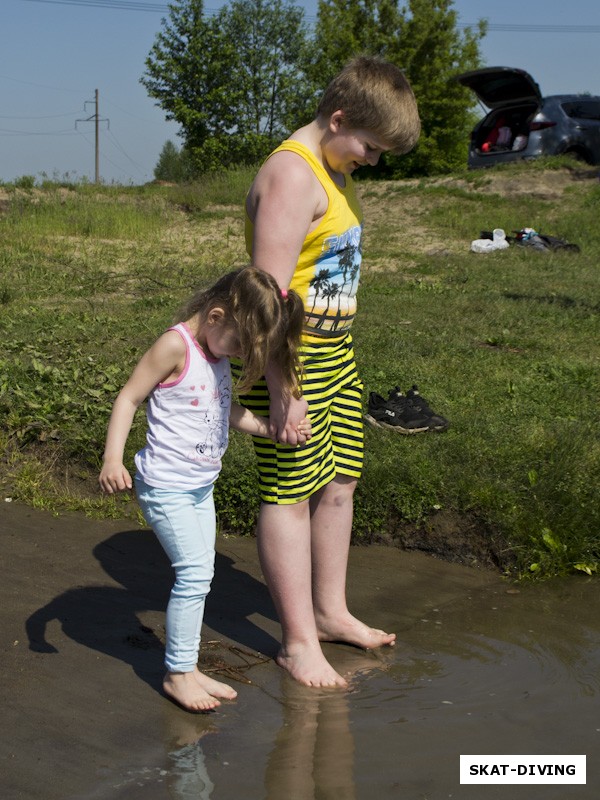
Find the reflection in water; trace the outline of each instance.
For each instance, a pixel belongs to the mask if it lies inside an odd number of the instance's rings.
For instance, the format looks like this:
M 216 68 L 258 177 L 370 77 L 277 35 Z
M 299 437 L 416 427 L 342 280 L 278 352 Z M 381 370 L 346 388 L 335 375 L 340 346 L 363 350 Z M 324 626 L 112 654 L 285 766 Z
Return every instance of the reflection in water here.
M 472 592 L 469 596 L 430 608 L 406 635 L 405 639 L 418 649 L 427 649 L 429 658 L 444 665 L 443 672 L 449 672 L 449 660 L 460 659 L 466 662 L 473 673 L 477 664 L 504 666 L 504 670 L 497 673 L 497 681 L 510 682 L 517 658 L 522 661 L 523 677 L 532 672 L 546 685 L 564 686 L 566 680 L 579 688 L 581 694 L 592 697 L 600 695 L 600 674 L 594 666 L 600 661 L 600 626 L 598 614 L 600 604 L 589 580 L 576 580 L 555 581 L 552 585 L 525 585 L 519 591 Z
M 205 715 L 188 715 L 172 704 L 165 708 L 165 736 L 167 759 L 164 770 L 170 798 L 176 800 L 228 800 L 240 796 L 278 800 L 288 797 L 294 800 L 356 800 L 355 781 L 355 749 L 350 717 L 353 704 L 362 690 L 365 677 L 386 672 L 395 660 L 392 654 L 368 653 L 348 646 L 331 646 L 330 660 L 337 671 L 350 681 L 349 690 L 309 689 L 298 684 L 282 671 L 258 665 L 252 669 L 252 682 L 234 703 L 224 705 L 218 712 Z
M 208 775 L 204 754 L 199 741 L 193 743 L 185 745 L 179 749 L 169 753 L 169 758 L 172 763 L 171 774 L 171 788 L 177 800 L 209 800 L 214 787 Z
M 265 776 L 266 800 L 280 800 L 286 796 L 297 800 L 336 799 L 354 800 L 354 742 L 350 726 L 349 701 L 347 692 L 333 690 L 326 694 L 321 691 L 292 686 L 290 680 L 286 680 L 287 687 L 284 693 L 284 720 L 269 757 Z
M 307 688 L 296 683 L 285 674 L 282 678 L 283 723 L 276 736 L 273 748 L 268 758 L 265 776 L 266 800 L 278 800 L 288 797 L 298 800 L 356 800 L 354 775 L 355 753 L 354 739 L 351 728 L 350 711 L 353 696 L 352 681 L 363 675 L 387 667 L 386 662 L 354 650 L 339 648 L 331 660 L 336 670 L 350 681 L 350 690 L 324 690 Z
M 526 586 L 507 592 L 505 583 L 449 593 L 448 597 L 417 595 L 408 610 L 398 610 L 395 628 L 402 631 L 397 647 L 367 654 L 345 646 L 329 645 L 327 654 L 337 671 L 352 678 L 350 692 L 302 688 L 270 664 L 251 667 L 252 685 L 244 687 L 236 703 L 226 705 L 218 713 L 195 717 L 165 703 L 166 749 L 159 786 L 144 785 L 144 800 L 229 800 L 240 797 L 262 800 L 442 800 L 452 797 L 476 800 L 482 795 L 457 785 L 460 753 L 588 753 L 588 767 L 599 736 L 600 690 L 600 600 L 595 586 L 571 581 L 551 586 Z M 530 787 L 487 787 L 485 800 L 572 800 L 562 787 L 544 787 L 544 795 L 532 793 Z M 597 799 L 596 784 L 578 789 L 577 800 Z M 128 787 L 127 800 L 138 800 Z
M 166 707 L 165 712 L 166 739 L 169 750 L 167 767 L 170 796 L 177 800 L 210 800 L 214 785 L 209 776 L 202 741 L 205 735 L 218 732 L 211 714 L 190 715 L 182 713 L 177 707 Z

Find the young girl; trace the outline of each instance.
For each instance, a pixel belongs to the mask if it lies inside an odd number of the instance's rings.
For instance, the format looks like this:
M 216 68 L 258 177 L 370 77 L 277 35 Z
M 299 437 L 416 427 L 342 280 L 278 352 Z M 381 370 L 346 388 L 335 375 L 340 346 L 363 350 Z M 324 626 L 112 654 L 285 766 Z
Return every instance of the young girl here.
M 269 419 L 254 414 L 231 401 L 230 357 L 240 357 L 244 369 L 237 388 L 243 392 L 263 374 L 267 361 L 274 358 L 289 395 L 299 396 L 297 346 L 300 339 L 304 316 L 303 302 L 294 291 L 281 291 L 275 279 L 263 271 L 249 267 L 225 275 L 210 288 L 195 295 L 180 314 L 179 323 L 165 332 L 143 356 L 116 399 L 109 424 L 102 470 L 98 480 L 103 491 L 110 494 L 132 488 L 131 476 L 123 463 L 123 452 L 136 410 L 149 394 L 147 409 L 148 428 L 146 446 L 135 455 L 137 499 L 147 522 L 153 529 L 176 571 L 166 615 L 166 674 L 162 684 L 166 694 L 188 711 L 199 712 L 220 706 L 219 698 L 232 699 L 237 695 L 234 689 L 199 672 L 197 665 L 204 606 L 214 571 L 216 524 L 212 491 L 228 441 L 228 426 L 261 437 L 269 438 Z M 310 423 L 305 419 L 297 427 L 301 437 L 310 438 Z

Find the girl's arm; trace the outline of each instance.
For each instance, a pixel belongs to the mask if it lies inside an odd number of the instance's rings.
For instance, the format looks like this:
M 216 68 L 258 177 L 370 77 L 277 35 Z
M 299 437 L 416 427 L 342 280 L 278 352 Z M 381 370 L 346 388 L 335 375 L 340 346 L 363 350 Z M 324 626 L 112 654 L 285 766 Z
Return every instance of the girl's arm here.
M 100 487 L 108 494 L 132 488 L 132 478 L 123 463 L 124 449 L 132 424 L 136 410 L 155 386 L 171 377 L 174 379 L 180 372 L 185 362 L 186 350 L 181 336 L 176 331 L 167 331 L 154 344 L 139 361 L 127 382 L 115 400 L 109 423 L 103 460 L 104 462 L 99 478 Z
M 253 413 L 247 409 L 236 403 L 232 403 L 230 413 L 229 421 L 230 427 L 241 432 L 265 438 L 272 438 L 270 431 L 270 421 L 268 417 L 262 417 Z M 298 432 L 303 436 L 305 440 L 310 439 L 312 434 L 311 424 L 309 418 L 304 418 L 298 424 Z

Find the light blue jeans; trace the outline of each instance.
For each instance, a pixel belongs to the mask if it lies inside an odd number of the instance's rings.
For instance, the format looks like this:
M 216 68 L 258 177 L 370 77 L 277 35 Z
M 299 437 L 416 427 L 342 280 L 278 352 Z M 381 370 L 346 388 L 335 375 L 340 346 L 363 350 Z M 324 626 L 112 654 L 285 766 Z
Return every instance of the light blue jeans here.
M 160 489 L 147 485 L 140 476 L 136 474 L 135 481 L 137 499 L 146 521 L 152 528 L 175 570 L 175 582 L 172 588 L 166 614 L 166 642 L 165 665 L 169 672 L 192 672 L 197 664 L 205 602 L 214 572 L 216 528 L 216 520 L 212 485 L 195 490 L 184 491 Z

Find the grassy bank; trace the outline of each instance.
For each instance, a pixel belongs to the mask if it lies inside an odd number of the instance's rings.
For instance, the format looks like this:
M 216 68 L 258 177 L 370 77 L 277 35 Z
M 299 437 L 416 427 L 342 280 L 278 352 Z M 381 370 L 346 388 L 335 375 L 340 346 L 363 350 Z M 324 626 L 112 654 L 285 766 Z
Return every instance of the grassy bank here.
M 600 554 L 600 428 L 598 417 L 600 341 L 599 238 L 600 184 L 592 169 L 576 170 L 554 162 L 418 182 L 360 183 L 366 226 L 360 310 L 353 334 L 366 393 L 417 384 L 434 408 L 452 421 L 448 433 L 408 436 L 368 429 L 365 473 L 357 494 L 355 542 L 385 541 L 471 563 L 491 563 L 515 573 L 546 576 L 578 570 L 594 573 Z M 241 207 L 251 173 L 233 173 L 194 187 L 157 186 L 134 188 L 47 185 L 40 189 L 0 188 L 0 332 L 0 448 L 4 496 L 58 511 L 69 508 L 99 515 L 136 514 L 128 499 L 100 499 L 94 487 L 111 402 L 136 359 L 171 319 L 174 311 L 197 284 L 245 261 Z M 249 440 L 234 434 L 218 486 L 221 528 L 251 534 L 257 509 L 253 455 Z M 503 227 L 507 232 L 526 226 L 576 242 L 582 251 L 545 254 L 518 247 L 486 255 L 472 254 L 468 247 L 481 230 Z M 144 417 L 139 413 L 129 444 L 128 459 L 143 442 Z

